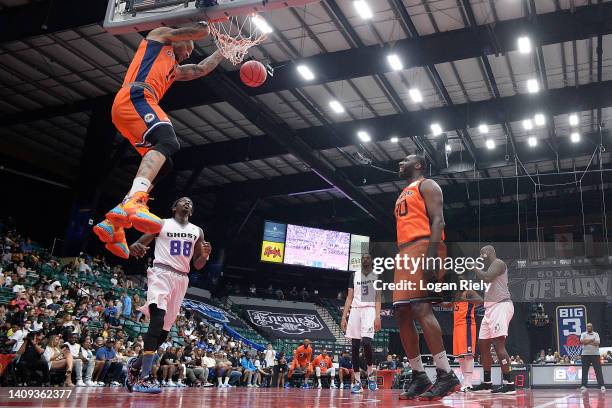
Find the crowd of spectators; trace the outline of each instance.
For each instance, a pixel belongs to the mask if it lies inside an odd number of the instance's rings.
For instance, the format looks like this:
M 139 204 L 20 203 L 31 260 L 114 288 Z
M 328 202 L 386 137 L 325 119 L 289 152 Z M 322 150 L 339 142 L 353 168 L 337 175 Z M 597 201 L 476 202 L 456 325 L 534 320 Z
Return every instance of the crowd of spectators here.
M 540 351 L 532 363 L 537 364 L 581 364 L 582 355 L 578 355 L 575 357 L 571 357 L 568 355 L 561 356 L 559 352 L 549 348 L 546 352 L 544 349 L 540 350 Z M 600 359 L 601 364 L 612 364 L 612 351 L 608 351 L 601 354 Z

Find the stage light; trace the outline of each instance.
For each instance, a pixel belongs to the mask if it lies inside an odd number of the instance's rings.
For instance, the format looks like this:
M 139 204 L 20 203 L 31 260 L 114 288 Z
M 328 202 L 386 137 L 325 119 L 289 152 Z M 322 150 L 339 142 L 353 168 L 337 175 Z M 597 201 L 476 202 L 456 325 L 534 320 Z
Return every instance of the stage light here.
M 523 36 L 518 38 L 517 42 L 518 46 L 518 49 L 521 54 L 527 54 L 531 52 L 531 42 L 529 38 L 530 37 Z
M 570 126 L 577 126 L 579 123 L 579 119 L 577 114 L 571 114 L 569 117 L 569 122 Z
M 396 136 L 392 137 L 391 136 L 390 141 L 393 143 L 398 143 L 399 141 L 398 137 L 394 137 Z
M 541 126 L 545 125 L 546 121 L 545 115 L 541 113 L 539 113 L 534 116 L 535 125 L 536 124 L 537 126 Z
M 478 127 L 480 133 L 483 134 L 487 134 L 489 131 L 488 125 L 484 124 L 480 124 Z
M 532 136 L 528 138 L 528 145 L 531 147 L 535 147 L 537 144 L 537 139 L 534 137 Z
M 539 90 L 539 84 L 537 80 L 535 79 L 529 79 L 527 82 L 527 89 L 529 93 L 537 93 Z
M 421 92 L 418 89 L 414 88 L 413 88 L 409 90 L 409 94 L 411 98 L 414 103 L 420 103 L 424 100 L 423 99 Z
M 486 148 L 490 150 L 491 150 L 495 148 L 495 143 L 492 139 L 488 139 L 487 141 L 486 139 Z
M 577 143 L 579 142 L 581 137 L 580 138 L 580 133 L 576 132 L 572 132 L 570 136 L 572 144 L 573 143 Z
M 314 74 L 307 65 L 299 65 L 297 68 L 298 72 L 301 74 L 303 78 L 307 80 L 311 80 L 315 78 Z
M 345 110 L 342 104 L 336 100 L 333 100 L 329 102 L 329 104 L 330 108 L 336 113 L 340 114 L 345 112 Z
M 391 54 L 387 56 L 387 60 L 389 64 L 393 70 L 398 71 L 403 69 L 403 64 L 401 60 L 397 54 Z
M 435 123 L 431 125 L 430 128 L 434 136 L 438 136 L 443 133 L 441 126 L 437 123 Z
M 446 152 L 450 153 L 452 150 L 451 146 L 450 144 L 446 144 L 445 147 Z
M 362 142 L 366 142 L 366 143 L 371 141 L 371 138 L 369 134 L 365 131 L 358 131 L 357 134 L 359 138 Z
M 531 119 L 527 119 L 522 121 L 523 128 L 526 130 L 530 130 L 533 129 L 533 121 L 532 123 Z
M 373 16 L 372 10 L 368 4 L 365 0 L 357 0 L 353 2 L 353 4 L 357 12 L 363 20 L 364 19 L 371 19 Z
M 272 28 L 264 18 L 258 15 L 251 16 L 251 20 L 256 27 L 263 33 L 268 34 L 273 32 Z

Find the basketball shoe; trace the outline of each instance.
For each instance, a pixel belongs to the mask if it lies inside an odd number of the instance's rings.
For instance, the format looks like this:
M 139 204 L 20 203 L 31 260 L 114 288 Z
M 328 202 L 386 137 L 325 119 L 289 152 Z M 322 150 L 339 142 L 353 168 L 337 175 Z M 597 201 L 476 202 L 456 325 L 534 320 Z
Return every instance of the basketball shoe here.
M 100 240 L 106 244 L 105 246 L 110 252 L 119 257 L 125 259 L 129 259 L 129 248 L 127 244 L 123 227 L 113 225 L 113 223 L 107 219 L 94 226 L 93 230 Z
M 477 393 L 487 393 L 491 391 L 492 389 L 492 383 L 490 382 L 483 382 L 473 387 L 472 388 L 472 392 Z
M 134 384 L 132 388 L 134 392 L 149 393 L 160 393 L 161 389 L 159 385 L 151 379 L 147 378 L 148 379 L 141 379 Z
M 114 208 L 106 214 L 106 218 L 110 220 L 115 226 L 120 226 L 127 228 L 131 225 L 139 231 L 148 234 L 158 234 L 162 227 L 162 220 L 158 217 L 149 211 L 147 204 L 149 197 L 148 193 L 144 192 L 137 192 L 132 195 L 125 198 L 122 203 Z
M 405 387 L 403 392 L 399 396 L 400 400 L 412 400 L 416 398 L 427 391 L 432 387 L 432 384 L 426 373 L 421 371 L 414 371 L 413 369 L 411 379 L 407 386 Z
M 513 383 L 505 383 L 500 386 L 494 389 L 492 389 L 491 393 L 494 394 L 514 394 L 516 393 L 515 384 Z
M 431 388 L 423 394 L 419 395 L 418 399 L 421 401 L 434 401 L 439 400 L 451 394 L 460 390 L 461 384 L 453 371 L 445 372 L 437 368 L 436 373 L 436 380 Z

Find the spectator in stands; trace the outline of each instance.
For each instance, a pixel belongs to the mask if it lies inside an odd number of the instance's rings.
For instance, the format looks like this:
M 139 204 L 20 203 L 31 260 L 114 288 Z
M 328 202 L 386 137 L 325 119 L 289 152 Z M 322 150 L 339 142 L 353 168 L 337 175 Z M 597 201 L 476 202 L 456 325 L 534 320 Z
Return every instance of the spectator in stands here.
M 552 350 L 553 349 L 548 349 L 548 351 L 545 358 L 545 362 L 548 364 L 552 364 L 556 363 L 555 358 L 555 356 Z
M 293 286 L 289 293 L 291 299 L 297 299 L 299 294 L 296 286 Z
M 397 367 L 396 361 L 393 359 L 393 355 L 389 354 L 390 355 L 387 355 L 386 361 L 380 363 L 379 365 L 379 369 L 384 370 L 382 369 L 391 370 L 395 370 Z
M 271 283 L 268 288 L 266 290 L 266 295 L 268 296 L 272 296 L 274 295 L 274 291 L 273 286 Z
M 85 375 L 84 381 L 87 386 L 96 386 L 100 385 L 94 380 L 98 375 L 103 367 L 104 363 L 101 361 L 96 360 L 94 351 L 92 345 L 91 337 L 85 336 L 82 343 L 81 350 L 81 357 L 89 362 L 86 366 Z
M 216 366 L 216 361 L 213 357 L 213 353 L 211 351 L 207 351 L 203 357 L 202 359 L 203 365 L 206 369 L 207 374 L 206 379 L 210 378 L 216 374 L 215 370 Z
M 257 292 L 257 289 L 255 283 L 252 283 L 249 288 L 249 295 L 252 296 L 256 296 Z
M 276 291 L 276 296 L 278 300 L 283 300 L 285 299 L 284 294 L 281 288 L 278 288 Z
M 18 351 L 21 347 L 29 331 L 23 325 L 22 321 L 14 321 L 12 326 L 12 334 L 10 334 L 8 342 L 7 341 L 7 346 L 11 346 L 14 353 Z
M 212 385 L 207 380 L 209 373 L 208 369 L 204 362 L 202 354 L 202 350 L 196 347 L 192 351 L 191 358 L 185 362 L 186 370 L 186 375 L 189 381 L 193 386 L 200 387 L 207 387 Z
M 285 377 L 288 371 L 288 366 L 286 357 L 284 352 L 280 352 L 277 363 L 274 367 L 274 371 L 277 378 L 276 387 L 285 387 Z M 288 388 L 288 383 L 287 386 Z
M 16 268 L 16 272 L 18 277 L 22 279 L 25 279 L 27 275 L 27 269 L 25 266 L 25 265 L 24 261 L 21 261 Z
M 310 297 L 310 294 L 306 288 L 307 287 L 303 287 L 302 291 L 300 293 L 301 298 L 303 301 L 307 301 Z
M 19 278 L 14 281 L 16 282 L 14 285 L 12 289 L 13 293 L 17 293 L 16 294 L 25 292 L 25 287 L 23 284 L 24 280 L 20 278 Z
M 176 383 L 176 387 L 186 387 L 184 381 L 184 377 L 186 370 L 186 365 L 185 367 L 186 360 L 183 347 L 179 347 L 176 351 L 176 358 L 175 365 L 176 369 L 175 371 L 178 375 L 177 374 L 178 379 Z
M 123 370 L 123 364 L 118 360 L 115 348 L 115 340 L 112 338 L 108 338 L 105 343 L 105 347 L 100 347 L 96 353 L 96 360 L 104 362 L 99 378 L 103 382 L 108 385 L 118 386 L 121 383 L 118 381 Z
M 92 275 L 92 269 L 88 263 L 87 264 L 86 260 L 81 258 L 79 261 L 79 274 L 82 275 Z
M 266 363 L 266 367 L 271 368 L 275 365 L 276 352 L 273 349 L 272 343 L 268 343 L 264 352 L 264 358 Z
M 263 352 L 259 352 L 254 360 L 254 364 L 257 370 L 256 382 L 256 386 L 261 387 L 269 387 L 272 374 L 272 370 L 273 366 L 268 366 Z
M 73 358 L 68 347 L 60 342 L 62 336 L 56 335 L 51 335 L 49 338 L 48 343 L 43 354 L 44 359 L 47 361 L 50 371 L 61 370 L 65 370 L 65 380 L 63 385 L 67 387 L 72 387 L 73 385 L 71 378 L 73 365 Z
M 49 365 L 43 357 L 44 351 L 45 351 L 41 345 L 44 339 L 44 335 L 41 333 L 29 333 L 17 353 L 19 357 L 17 365 L 17 369 L 22 373 L 29 369 L 32 372 L 36 372 L 40 371 L 42 375 L 42 386 L 50 386 Z M 29 381 L 25 382 L 30 385 Z M 30 380 L 29 376 L 26 380 Z
M 218 388 L 227 388 L 240 381 L 241 373 L 236 370 L 232 370 L 232 365 L 228 359 L 226 353 L 222 352 L 217 352 L 215 356 L 216 364 L 216 375 L 218 383 Z M 229 384 L 231 380 L 232 384 Z
M 256 385 L 257 369 L 254 364 L 252 356 L 247 352 L 245 352 L 240 361 L 241 366 L 243 370 L 243 381 L 246 383 L 247 387 L 255 387 Z
M 609 364 L 612 364 L 612 351 L 608 351 L 606 355 L 605 356 L 605 362 Z
M 347 351 L 343 351 L 339 360 L 339 380 L 340 382 L 339 387 L 346 388 L 344 389 L 349 389 L 354 382 L 354 373 L 351 359 Z M 350 383 L 346 384 L 344 383 L 344 379 L 346 376 L 350 376 Z
M 176 385 L 172 380 L 177 368 L 176 359 L 177 361 L 176 350 L 174 347 L 170 346 L 165 351 L 161 358 L 160 365 L 162 372 L 162 386 L 167 387 L 175 387 Z
M 90 367 L 95 367 L 95 361 L 84 358 L 82 352 L 81 345 L 77 343 L 77 335 L 73 333 L 68 337 L 68 341 L 64 343 L 68 348 L 73 358 L 73 369 L 75 373 L 76 381 L 76 386 L 87 386 L 83 380 L 83 369 L 85 368 L 86 372 L 90 370 Z
M 546 362 L 546 354 L 544 350 L 542 349 L 539 354 L 537 358 L 534 361 L 535 364 L 545 364 Z
M 409 369 L 410 367 L 410 366 L 407 355 L 406 357 L 405 355 L 402 360 L 400 368 L 403 369 Z

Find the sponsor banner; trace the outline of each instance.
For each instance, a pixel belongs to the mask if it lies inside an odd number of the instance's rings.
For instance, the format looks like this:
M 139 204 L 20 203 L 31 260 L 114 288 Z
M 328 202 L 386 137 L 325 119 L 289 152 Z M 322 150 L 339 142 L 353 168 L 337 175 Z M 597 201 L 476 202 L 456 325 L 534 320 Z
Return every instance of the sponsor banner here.
M 582 353 L 582 346 L 580 342 L 581 333 L 586 332 L 587 314 L 585 305 L 564 305 L 556 307 L 557 343 L 557 348 L 562 356 L 567 355 L 574 359 Z
M 284 255 L 284 243 L 267 241 L 264 240 L 262 244 L 261 261 L 267 262 L 278 263 L 282 263 Z
M 228 325 L 235 328 L 247 328 L 247 326 L 241 321 L 232 316 L 225 311 L 211 304 L 209 300 L 192 294 L 187 294 L 185 299 L 183 300 L 182 307 L 199 313 L 207 319 L 222 325 Z
M 287 225 L 282 223 L 278 223 L 269 221 L 266 221 L 264 225 L 264 231 L 263 240 L 271 242 L 284 243 L 285 241 L 286 231 Z
M 575 302 L 579 300 L 591 302 L 607 302 L 612 300 L 612 269 L 608 266 L 546 266 L 525 268 L 518 264 L 519 268 L 511 268 L 509 274 L 509 286 L 514 302 L 532 302 L 536 301 L 545 302 Z
M 274 339 L 303 339 L 305 338 L 323 340 L 335 340 L 335 338 L 316 311 L 312 310 L 267 307 L 261 306 L 245 306 L 245 314 L 249 322 L 267 338 Z
M 582 367 L 577 365 L 573 365 L 569 366 L 562 366 L 554 367 L 554 372 L 553 381 L 556 383 L 580 383 L 582 380 Z M 593 368 L 589 370 L 588 382 L 592 383 L 596 383 L 596 375 Z

